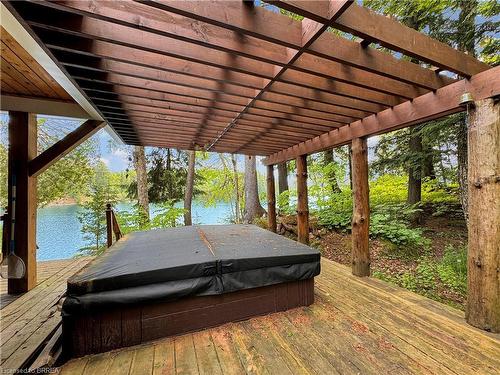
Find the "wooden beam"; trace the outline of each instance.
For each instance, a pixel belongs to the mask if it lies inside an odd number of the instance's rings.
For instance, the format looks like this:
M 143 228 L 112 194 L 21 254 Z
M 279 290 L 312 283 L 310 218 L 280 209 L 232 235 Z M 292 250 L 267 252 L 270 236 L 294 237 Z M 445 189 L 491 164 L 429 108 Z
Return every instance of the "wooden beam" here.
M 301 155 L 296 158 L 297 176 L 297 222 L 298 242 L 309 244 L 309 220 L 308 199 L 307 176 L 307 155 Z
M 428 121 L 450 114 L 464 111 L 464 107 L 460 106 L 460 96 L 465 92 L 470 92 L 475 99 L 479 100 L 500 95 L 500 67 L 495 67 L 474 76 L 469 80 L 462 80 L 437 90 L 433 93 L 428 93 L 419 97 L 365 118 L 345 126 L 296 145 L 272 155 L 263 160 L 264 165 L 274 164 L 293 159 L 299 155 L 315 153 L 330 148 L 348 144 L 353 138 L 366 137 L 387 132 Z
M 468 209 L 469 213 L 468 234 L 468 290 L 466 312 L 466 321 L 472 325 L 485 330 L 500 333 L 500 193 L 500 104 L 498 100 L 486 99 L 475 102 L 475 107 L 469 108 L 470 118 L 468 129 Z
M 9 133 L 8 164 L 8 193 L 9 203 L 8 210 L 10 219 L 15 220 L 14 239 L 14 248 L 16 255 L 22 259 L 26 267 L 26 272 L 24 277 L 20 279 L 8 279 L 8 294 L 14 294 L 27 292 L 36 286 L 37 279 L 36 268 L 36 227 L 37 205 L 37 181 L 35 177 L 29 176 L 28 169 L 29 162 L 37 155 L 37 123 L 36 116 L 31 113 L 11 111 L 9 115 L 9 121 L 8 125 Z M 13 180 L 16 184 L 15 218 L 12 214 L 12 192 Z
M 268 208 L 267 212 L 268 218 L 268 226 L 269 230 L 276 233 L 277 232 L 276 209 L 276 199 L 274 173 L 274 165 L 267 165 L 267 200 Z
M 50 147 L 39 155 L 34 158 L 30 161 L 28 166 L 29 170 L 29 175 L 34 178 L 44 171 L 79 145 L 89 138 L 99 130 L 104 127 L 106 123 L 102 121 L 92 120 L 87 120 L 83 124 Z
M 367 142 L 366 138 L 355 138 L 352 141 L 351 153 L 352 151 L 352 187 L 353 205 L 352 228 L 351 234 L 352 240 L 352 273 L 357 276 L 370 276 L 369 232 L 369 221 L 370 217 L 369 202 L 368 167 L 368 155 Z
M 388 48 L 451 71 L 467 77 L 477 74 L 490 68 L 488 65 L 481 62 L 472 56 L 459 51 L 422 33 L 407 27 L 395 20 L 376 13 L 365 7 L 354 4 L 331 25 L 338 29 L 368 40 L 379 43 Z M 329 4 L 335 1 L 278 0 L 269 2 L 294 13 L 301 15 L 319 22 L 327 22 L 329 15 Z
M 72 102 L 54 99 L 36 98 L 25 97 L 10 95 L 2 93 L 2 99 L 0 102 L 0 109 L 4 111 L 25 111 L 32 113 L 79 118 L 84 118 L 88 117 L 87 113 L 77 104 Z

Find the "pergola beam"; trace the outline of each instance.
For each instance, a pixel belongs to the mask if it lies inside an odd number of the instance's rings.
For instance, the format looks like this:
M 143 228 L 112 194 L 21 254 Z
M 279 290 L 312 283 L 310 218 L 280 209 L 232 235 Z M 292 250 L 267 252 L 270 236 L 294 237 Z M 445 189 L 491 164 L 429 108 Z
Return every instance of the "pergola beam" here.
M 376 13 L 367 8 L 354 4 L 333 23 L 333 27 L 352 34 L 369 41 L 376 42 L 390 49 L 401 52 L 407 55 L 466 77 L 470 77 L 490 68 L 488 65 L 481 62 L 471 56 L 457 50 L 424 34 L 410 28 L 392 19 Z M 275 0 L 269 2 L 289 11 L 320 22 L 327 22 L 329 14 L 329 4 L 334 1 Z
M 329 148 L 341 146 L 347 144 L 354 138 L 367 137 L 414 125 L 465 110 L 460 104 L 460 96 L 467 91 L 477 100 L 498 96 L 500 92 L 500 67 L 495 67 L 474 76 L 469 80 L 465 79 L 419 97 L 398 105 L 393 108 L 384 110 L 379 113 L 316 137 L 269 156 L 263 160 L 264 165 L 275 164 L 295 158 L 299 155 L 315 153 Z
M 105 126 L 106 122 L 95 120 L 88 120 L 76 129 L 68 134 L 63 138 L 31 160 L 28 165 L 29 173 L 30 177 L 36 177 L 60 159 L 66 155 L 79 145 L 89 138 L 99 130 Z

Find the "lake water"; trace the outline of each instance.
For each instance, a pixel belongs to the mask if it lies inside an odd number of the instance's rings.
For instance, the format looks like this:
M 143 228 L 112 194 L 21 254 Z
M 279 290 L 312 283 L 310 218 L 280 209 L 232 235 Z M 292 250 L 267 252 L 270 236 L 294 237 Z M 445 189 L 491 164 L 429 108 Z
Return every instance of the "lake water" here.
M 37 241 L 38 247 L 37 256 L 37 260 L 47 260 L 71 258 L 76 254 L 81 247 L 85 246 L 82 236 L 81 229 L 81 225 L 78 219 L 78 212 L 82 209 L 77 205 L 62 205 L 45 207 L 38 210 L 37 227 Z M 231 210 L 229 203 L 218 203 L 216 207 L 206 207 L 199 202 L 193 202 L 192 213 L 194 224 L 223 224 L 228 222 Z M 130 209 L 131 204 L 125 203 L 121 203 L 116 206 L 118 211 Z M 182 201 L 175 205 L 182 208 Z M 154 211 L 154 204 L 150 209 Z

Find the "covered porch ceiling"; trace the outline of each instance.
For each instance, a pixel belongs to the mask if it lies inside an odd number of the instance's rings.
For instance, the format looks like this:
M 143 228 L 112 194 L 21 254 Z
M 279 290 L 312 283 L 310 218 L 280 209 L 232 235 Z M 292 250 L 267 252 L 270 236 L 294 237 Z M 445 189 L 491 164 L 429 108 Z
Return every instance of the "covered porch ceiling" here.
M 474 58 L 384 16 L 375 13 L 349 0 L 315 1 L 268 1 L 274 5 L 304 17 L 301 21 L 246 1 L 80 1 L 38 1 L 6 2 L 6 6 L 126 144 L 261 155 L 268 156 L 264 163 L 273 164 L 305 154 L 347 143 L 354 137 L 373 135 L 462 110 L 459 104 L 460 95 L 468 90 L 477 99 L 499 95 L 499 69 L 485 73 L 490 67 Z M 376 48 L 377 44 L 398 53 L 397 57 Z M 457 81 L 444 71 L 456 74 L 465 79 Z M 340 36 L 335 30 L 349 34 Z

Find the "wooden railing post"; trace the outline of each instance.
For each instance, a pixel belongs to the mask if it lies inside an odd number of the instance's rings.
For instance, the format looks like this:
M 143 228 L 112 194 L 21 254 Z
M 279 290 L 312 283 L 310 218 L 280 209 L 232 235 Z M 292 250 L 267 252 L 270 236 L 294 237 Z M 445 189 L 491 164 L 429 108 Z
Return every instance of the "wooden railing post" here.
M 109 248 L 113 243 L 113 213 L 112 209 L 111 204 L 107 204 L 106 207 L 106 219 L 107 239 L 107 247 Z
M 352 154 L 351 158 L 352 162 L 352 186 L 353 206 L 352 229 L 352 273 L 357 276 L 370 276 L 369 233 L 369 217 L 370 213 L 369 206 L 368 164 L 367 153 L 367 142 L 365 138 L 357 138 L 352 140 Z
M 470 116 L 468 131 L 468 209 L 469 213 L 468 234 L 468 292 L 466 310 L 466 319 L 469 324 L 482 329 L 500 333 L 500 193 L 500 103 L 492 99 L 485 99 L 476 102 L 474 108 L 469 108 Z
M 268 214 L 268 224 L 269 230 L 276 233 L 277 231 L 276 208 L 275 188 L 274 171 L 274 165 L 267 165 L 267 192 Z
M 307 177 L 307 155 L 301 155 L 296 159 L 297 171 L 297 223 L 298 241 L 305 244 L 309 244 L 309 219 L 308 200 Z

